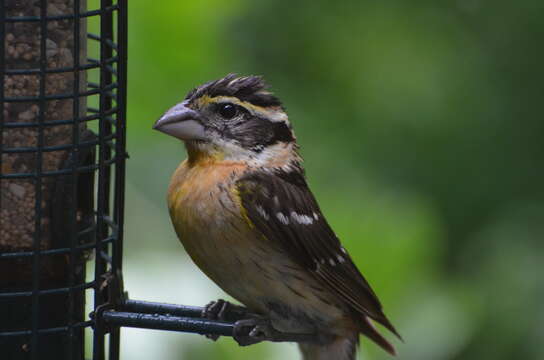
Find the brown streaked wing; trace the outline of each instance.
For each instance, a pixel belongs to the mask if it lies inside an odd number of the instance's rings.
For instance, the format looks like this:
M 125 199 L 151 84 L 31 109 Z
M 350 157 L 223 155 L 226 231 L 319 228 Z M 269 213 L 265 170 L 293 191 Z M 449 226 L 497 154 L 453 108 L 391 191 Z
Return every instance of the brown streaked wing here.
M 377 297 L 366 280 L 358 270 L 323 216 L 315 199 L 308 187 L 301 170 L 288 172 L 277 170 L 273 172 L 257 171 L 247 173 L 237 183 L 242 205 L 246 211 L 249 218 L 257 228 L 269 241 L 285 250 L 292 260 L 304 267 L 330 290 L 335 293 L 356 312 L 376 320 L 398 336 L 397 332 L 382 312 L 382 307 Z

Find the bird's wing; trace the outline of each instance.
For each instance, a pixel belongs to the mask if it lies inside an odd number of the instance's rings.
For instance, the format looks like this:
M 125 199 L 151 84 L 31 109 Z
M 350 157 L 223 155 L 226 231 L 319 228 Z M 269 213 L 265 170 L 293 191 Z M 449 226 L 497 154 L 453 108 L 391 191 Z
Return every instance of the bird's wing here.
M 380 323 L 398 336 L 396 330 L 383 314 L 380 302 L 368 283 L 356 267 L 323 216 L 313 195 L 309 189 L 302 173 L 297 171 L 286 172 L 281 170 L 270 172 L 248 172 L 237 183 L 237 189 L 247 216 L 257 229 L 270 241 L 286 250 L 293 260 L 302 266 L 358 313 L 371 318 Z

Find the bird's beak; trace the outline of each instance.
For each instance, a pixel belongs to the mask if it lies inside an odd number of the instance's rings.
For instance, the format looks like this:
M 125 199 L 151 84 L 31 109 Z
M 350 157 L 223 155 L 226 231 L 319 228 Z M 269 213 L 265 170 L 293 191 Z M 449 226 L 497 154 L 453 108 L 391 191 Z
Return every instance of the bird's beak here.
M 153 129 L 157 130 L 180 139 L 183 140 L 206 140 L 205 130 L 201 122 L 201 116 L 195 111 L 187 107 L 187 101 L 176 105 L 170 109 L 154 123 Z

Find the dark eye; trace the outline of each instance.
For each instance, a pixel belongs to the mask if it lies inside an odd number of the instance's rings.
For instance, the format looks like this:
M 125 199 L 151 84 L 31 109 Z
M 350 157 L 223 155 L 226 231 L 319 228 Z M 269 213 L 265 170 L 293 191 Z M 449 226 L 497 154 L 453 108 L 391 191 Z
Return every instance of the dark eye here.
M 234 117 L 236 115 L 237 111 L 236 106 L 232 104 L 221 104 L 219 108 L 219 113 L 223 118 L 230 119 Z

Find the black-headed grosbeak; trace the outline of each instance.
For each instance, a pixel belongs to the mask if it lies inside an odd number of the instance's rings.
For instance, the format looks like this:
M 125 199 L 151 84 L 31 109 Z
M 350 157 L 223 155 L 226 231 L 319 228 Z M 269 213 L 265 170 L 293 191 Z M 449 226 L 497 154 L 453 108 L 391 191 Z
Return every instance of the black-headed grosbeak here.
M 249 344 L 263 340 L 274 340 L 274 332 L 315 334 L 315 342 L 299 343 L 304 359 L 354 359 L 360 333 L 364 334 L 390 353 L 395 354 L 393 346 L 377 332 L 372 321 L 380 323 L 398 336 L 397 332 L 382 311 L 382 307 L 376 295 L 359 271 L 323 216 L 315 199 L 307 185 L 295 137 L 287 115 L 278 98 L 266 90 L 266 85 L 259 76 L 237 77 L 232 74 L 221 79 L 209 82 L 189 92 L 184 101 L 171 108 L 155 124 L 153 128 L 185 141 L 189 159 L 182 162 L 173 175 L 168 192 L 168 204 L 173 225 L 186 250 L 195 263 L 222 289 L 245 305 L 249 311 L 260 318 L 252 322 L 242 321 L 242 325 L 256 325 L 248 336 L 256 338 L 239 343 Z

